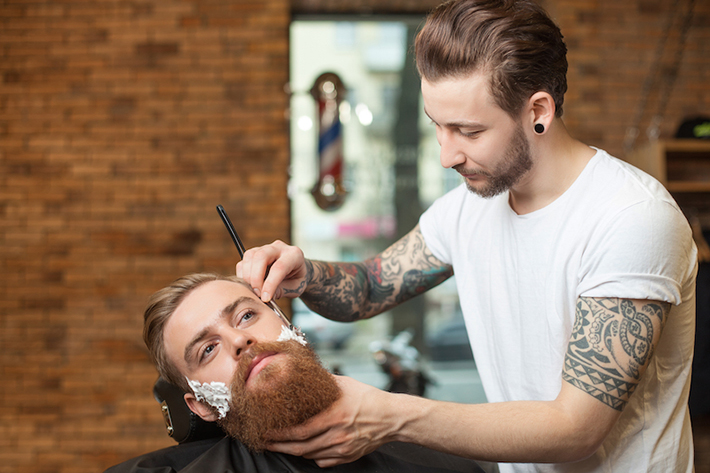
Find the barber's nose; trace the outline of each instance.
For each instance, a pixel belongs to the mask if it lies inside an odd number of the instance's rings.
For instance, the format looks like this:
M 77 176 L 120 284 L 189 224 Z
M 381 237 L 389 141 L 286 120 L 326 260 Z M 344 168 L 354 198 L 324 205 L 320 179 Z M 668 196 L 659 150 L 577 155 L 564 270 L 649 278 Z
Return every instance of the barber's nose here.
M 466 157 L 458 143 L 458 141 L 451 131 L 447 130 L 442 130 L 437 132 L 437 139 L 440 145 L 440 159 L 441 165 L 445 168 L 451 168 L 466 161 Z

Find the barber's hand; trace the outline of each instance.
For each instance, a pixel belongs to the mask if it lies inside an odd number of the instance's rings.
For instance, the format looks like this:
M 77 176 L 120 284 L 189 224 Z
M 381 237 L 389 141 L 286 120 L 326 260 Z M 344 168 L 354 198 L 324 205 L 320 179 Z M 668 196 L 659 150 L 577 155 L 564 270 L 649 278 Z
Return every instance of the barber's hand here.
M 305 277 L 307 273 L 303 253 L 300 249 L 277 240 L 271 244 L 260 247 L 252 248 L 246 251 L 242 260 L 236 265 L 236 275 L 247 281 L 263 301 L 268 303 L 272 298 L 291 297 L 298 297 L 303 293 L 306 284 Z
M 386 407 L 392 394 L 380 390 L 347 377 L 338 376 L 337 380 L 342 392 L 341 398 L 328 409 L 302 425 L 277 432 L 272 437 L 275 441 L 267 449 L 315 460 L 319 467 L 324 468 L 354 461 L 376 449 L 383 444 L 393 440 L 388 432 L 396 422 L 390 425 Z

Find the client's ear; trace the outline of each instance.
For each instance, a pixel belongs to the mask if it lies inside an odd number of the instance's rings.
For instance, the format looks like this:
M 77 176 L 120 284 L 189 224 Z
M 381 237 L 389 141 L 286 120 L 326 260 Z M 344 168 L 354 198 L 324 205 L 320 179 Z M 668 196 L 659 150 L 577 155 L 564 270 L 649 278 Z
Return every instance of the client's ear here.
M 217 414 L 213 412 L 210 408 L 203 403 L 199 401 L 198 402 L 194 395 L 195 394 L 187 393 L 184 396 L 185 401 L 190 410 L 204 420 L 208 422 L 215 422 L 218 418 Z

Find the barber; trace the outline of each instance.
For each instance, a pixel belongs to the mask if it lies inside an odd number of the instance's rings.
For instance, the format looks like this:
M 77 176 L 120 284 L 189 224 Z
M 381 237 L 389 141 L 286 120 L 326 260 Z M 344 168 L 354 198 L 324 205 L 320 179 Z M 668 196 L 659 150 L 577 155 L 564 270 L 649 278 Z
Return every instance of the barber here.
M 696 250 L 685 217 L 667 191 L 649 175 L 570 136 L 561 119 L 567 67 L 566 48 L 559 29 L 533 0 L 456 0 L 432 11 L 415 44 L 425 110 L 435 127 L 443 166 L 460 172 L 465 183 L 433 203 L 413 230 L 384 252 L 362 263 L 330 263 L 307 260 L 300 249 L 278 242 L 248 251 L 236 270 L 265 302 L 275 297 L 300 297 L 313 310 L 337 322 L 370 318 L 441 283 L 455 273 L 467 329 L 489 404 L 464 405 L 384 392 L 344 377 L 342 399 L 304 425 L 280 432 L 268 449 L 315 459 L 322 468 L 351 461 L 390 441 L 404 441 L 470 458 L 500 462 L 500 471 L 559 471 L 692 472 L 693 446 L 687 403 L 693 347 Z

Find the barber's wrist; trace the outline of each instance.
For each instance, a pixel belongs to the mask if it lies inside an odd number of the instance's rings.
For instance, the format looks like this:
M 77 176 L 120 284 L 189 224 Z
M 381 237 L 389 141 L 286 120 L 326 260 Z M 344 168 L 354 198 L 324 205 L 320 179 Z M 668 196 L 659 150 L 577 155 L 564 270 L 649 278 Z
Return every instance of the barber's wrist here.
M 304 264 L 306 273 L 304 277 L 303 288 L 300 294 L 304 294 L 308 290 L 308 286 L 311 285 L 314 279 L 314 265 L 312 261 L 308 259 L 304 259 Z
M 384 433 L 386 441 L 382 443 L 398 441 L 399 442 L 417 443 L 417 438 L 413 433 L 419 420 L 423 417 L 426 409 L 422 402 L 424 399 L 416 396 L 405 394 L 382 392 L 385 396 L 383 414 L 382 418 L 385 425 Z

